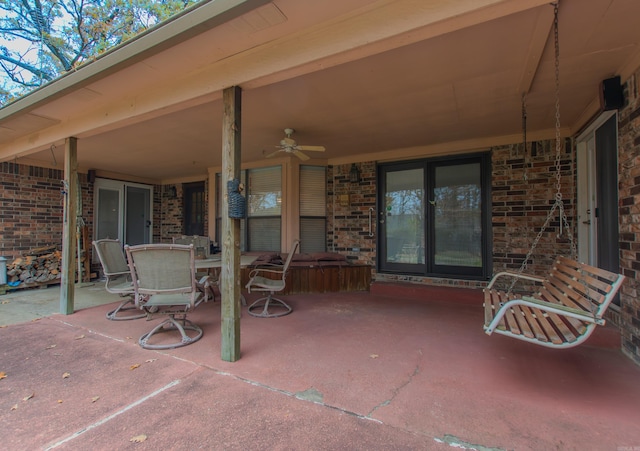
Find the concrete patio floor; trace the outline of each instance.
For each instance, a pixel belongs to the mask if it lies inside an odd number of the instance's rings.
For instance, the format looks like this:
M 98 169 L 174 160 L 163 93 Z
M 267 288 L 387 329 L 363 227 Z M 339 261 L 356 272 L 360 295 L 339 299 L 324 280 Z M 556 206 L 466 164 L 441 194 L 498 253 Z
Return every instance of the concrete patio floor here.
M 189 317 L 204 328 L 204 338 L 190 346 L 168 351 L 150 351 L 139 348 L 137 338 L 153 326 L 145 320 L 107 321 L 104 314 L 115 307 L 117 297 L 106 294 L 98 283 L 76 289 L 76 313 L 69 315 L 52 314 L 32 307 L 48 295 L 54 312 L 59 308 L 59 289 L 31 290 L 0 296 L 0 374 L 0 424 L 4 450 L 66 449 L 73 450 L 155 449 L 293 450 L 464 449 L 493 450 L 639 450 L 640 442 L 640 368 L 621 354 L 619 334 L 613 327 L 602 327 L 584 346 L 566 350 L 550 350 L 500 336 L 487 337 L 482 330 L 483 315 L 480 291 L 395 285 L 373 285 L 371 292 L 287 296 L 295 312 L 285 317 L 269 319 L 256 318 L 243 313 L 241 328 L 241 359 L 233 364 L 220 359 L 220 301 L 202 305 Z

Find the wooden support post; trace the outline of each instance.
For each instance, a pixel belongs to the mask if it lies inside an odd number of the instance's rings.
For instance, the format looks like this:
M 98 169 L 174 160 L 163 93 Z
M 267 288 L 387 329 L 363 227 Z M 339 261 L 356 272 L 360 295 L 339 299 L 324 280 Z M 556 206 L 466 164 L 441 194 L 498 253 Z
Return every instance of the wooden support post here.
M 229 218 L 229 210 L 227 186 L 227 181 L 234 179 L 240 179 L 241 161 L 241 149 L 240 145 L 241 127 L 241 87 L 229 87 L 223 91 L 223 101 L 224 109 L 223 113 L 222 146 L 222 184 L 221 188 L 223 194 L 221 228 L 222 261 L 220 290 L 221 294 L 221 334 L 221 358 L 226 361 L 233 362 L 240 358 L 240 314 L 241 310 L 240 299 L 241 292 L 240 263 L 240 219 Z
M 73 137 L 68 137 L 65 143 L 64 173 L 63 188 L 64 194 L 63 225 L 61 275 L 60 304 L 60 313 L 69 315 L 74 312 L 75 279 L 76 261 L 76 242 L 77 192 L 78 188 L 77 177 L 77 138 Z

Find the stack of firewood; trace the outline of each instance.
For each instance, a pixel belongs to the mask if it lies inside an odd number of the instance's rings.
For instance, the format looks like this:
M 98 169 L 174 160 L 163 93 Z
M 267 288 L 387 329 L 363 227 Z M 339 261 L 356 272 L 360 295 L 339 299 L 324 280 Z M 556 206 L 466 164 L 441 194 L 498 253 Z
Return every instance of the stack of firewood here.
M 56 250 L 56 246 L 46 246 L 39 248 L 30 250 L 27 255 L 17 258 L 7 266 L 7 281 L 9 286 L 15 286 L 23 284 L 33 284 L 49 282 L 61 278 L 60 268 L 61 262 L 61 252 Z

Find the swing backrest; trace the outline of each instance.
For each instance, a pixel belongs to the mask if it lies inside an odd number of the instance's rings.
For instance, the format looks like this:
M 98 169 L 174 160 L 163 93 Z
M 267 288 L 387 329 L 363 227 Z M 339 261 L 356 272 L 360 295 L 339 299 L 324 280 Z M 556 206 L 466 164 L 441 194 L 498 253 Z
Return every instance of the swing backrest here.
M 624 276 L 560 256 L 556 260 L 550 273 L 543 283 L 540 293 L 541 297 L 548 301 L 554 301 L 565 306 L 581 310 L 593 317 L 601 319 L 609 305 L 614 298 L 623 280 Z

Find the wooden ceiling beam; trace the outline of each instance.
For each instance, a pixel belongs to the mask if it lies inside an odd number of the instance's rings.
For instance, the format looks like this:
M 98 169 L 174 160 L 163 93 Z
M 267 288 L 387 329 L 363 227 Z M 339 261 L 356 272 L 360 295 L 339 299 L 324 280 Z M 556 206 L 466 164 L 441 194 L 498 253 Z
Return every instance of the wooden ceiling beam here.
M 552 29 L 554 18 L 554 10 L 553 5 L 549 4 L 539 8 L 537 17 L 533 33 L 532 33 L 526 60 L 520 80 L 519 87 L 519 93 L 523 95 L 528 94 L 530 90 L 541 60 L 545 46 Z

